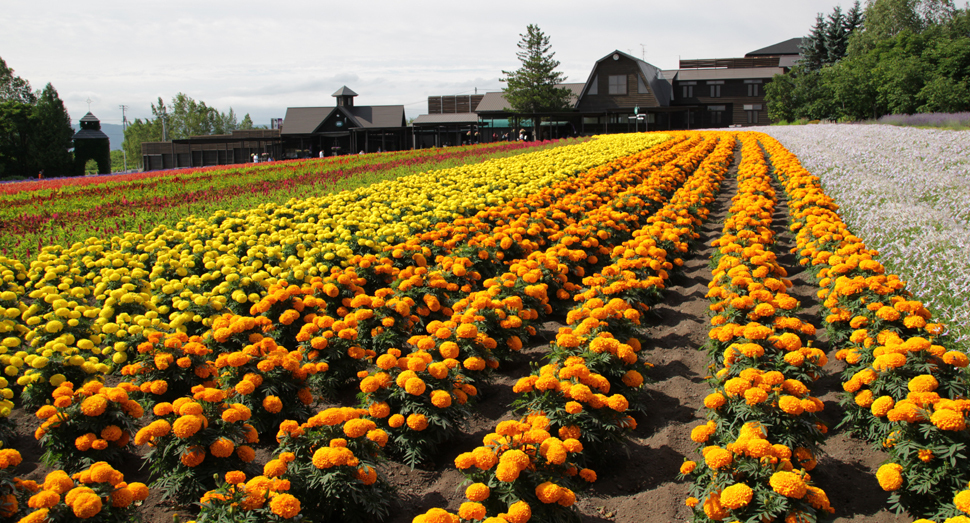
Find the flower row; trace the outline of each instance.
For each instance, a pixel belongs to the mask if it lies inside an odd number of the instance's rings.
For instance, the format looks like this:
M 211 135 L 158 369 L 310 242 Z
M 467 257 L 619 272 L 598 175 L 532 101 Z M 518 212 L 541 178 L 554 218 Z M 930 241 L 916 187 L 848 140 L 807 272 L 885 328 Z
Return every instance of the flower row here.
M 694 521 L 794 519 L 814 521 L 821 513 L 833 511 L 823 490 L 812 485 L 809 473 L 815 466 L 814 451 L 825 428 L 814 414 L 823 409 L 821 401 L 810 395 L 809 383 L 819 376 L 820 368 L 826 363 L 824 354 L 803 341 L 814 334 L 814 327 L 793 317 L 799 302 L 785 292 L 792 285 L 772 249 L 774 238 L 772 216 L 777 202 L 762 149 L 753 135 L 745 134 L 740 137 L 742 158 L 738 168 L 738 188 L 720 237 L 714 241 L 716 263 L 708 294 L 712 318 L 708 348 L 715 375 L 709 379 L 713 390 L 704 400 L 708 421 L 692 429 L 691 438 L 700 445 L 701 462 L 685 461 L 680 474 L 693 480 L 687 504 L 694 509 Z
M 437 507 L 415 518 L 415 522 L 478 520 L 515 522 L 568 520 L 575 498 L 575 490 L 596 479 L 596 473 L 583 467 L 584 462 L 606 451 L 609 442 L 621 441 L 635 427 L 630 408 L 638 400 L 647 364 L 639 359 L 640 342 L 634 337 L 641 313 L 659 294 L 674 264 L 667 260 L 667 251 L 657 245 L 670 245 L 670 253 L 684 253 L 703 217 L 729 161 L 734 138 L 724 135 L 715 148 L 706 148 L 703 160 L 687 168 L 694 173 L 659 211 L 650 215 L 643 227 L 632 232 L 630 239 L 610 250 L 610 264 L 583 279 L 584 290 L 573 297 L 579 304 L 565 316 L 570 327 L 561 328 L 548 356 L 550 363 L 518 381 L 513 389 L 520 397 L 515 403 L 523 416 L 521 421 L 502 421 L 483 441 L 484 445 L 458 456 L 454 463 L 467 477 L 466 499 L 455 515 Z M 554 272 L 538 280 L 554 282 Z M 590 223 L 603 223 L 591 214 Z M 529 258 L 541 262 L 543 258 L 534 255 Z
M 944 325 L 932 321 L 932 316 L 923 303 L 913 298 L 898 275 L 887 274 L 876 253 L 854 236 L 836 212 L 838 207 L 823 191 L 817 178 L 804 169 L 796 158 L 775 140 L 765 139 L 765 147 L 771 152 L 773 165 L 790 198 L 791 229 L 797 232 L 797 251 L 801 263 L 816 276 L 831 344 L 838 349 L 837 357 L 847 363 L 843 376 L 844 424 L 871 441 L 878 442 L 889 452 L 889 461 L 875 473 L 881 487 L 890 492 L 890 503 L 898 510 L 906 509 L 915 516 L 940 519 L 970 512 L 967 489 L 970 475 L 960 454 L 970 443 L 967 416 L 970 412 L 968 358 L 963 351 L 948 350 Z

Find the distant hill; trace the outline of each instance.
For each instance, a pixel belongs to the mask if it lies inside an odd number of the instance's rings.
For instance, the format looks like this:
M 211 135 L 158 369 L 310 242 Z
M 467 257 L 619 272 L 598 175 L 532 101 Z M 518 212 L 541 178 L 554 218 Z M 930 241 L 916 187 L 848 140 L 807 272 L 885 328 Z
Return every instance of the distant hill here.
M 101 130 L 109 137 L 110 147 L 111 150 L 122 150 L 123 134 L 123 125 L 117 124 L 101 123 Z M 76 122 L 72 124 L 72 128 L 76 131 L 80 128 L 77 122 Z

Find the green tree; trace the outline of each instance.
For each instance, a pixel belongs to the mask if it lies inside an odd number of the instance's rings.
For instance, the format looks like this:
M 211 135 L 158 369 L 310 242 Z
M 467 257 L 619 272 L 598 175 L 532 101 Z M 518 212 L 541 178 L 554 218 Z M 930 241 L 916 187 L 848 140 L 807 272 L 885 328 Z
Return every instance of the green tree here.
M 120 150 L 110 150 L 111 168 L 111 172 L 123 172 L 125 168 L 124 152 Z
M 31 130 L 33 126 L 35 117 L 31 105 L 14 100 L 0 102 L 0 176 L 7 178 L 13 177 L 24 178 L 37 173 L 30 173 L 30 158 L 29 147 L 31 143 Z
M 845 56 L 847 49 L 849 36 L 846 25 L 846 21 L 840 6 L 836 6 L 833 11 L 828 17 L 826 25 L 825 35 L 826 63 L 834 63 L 839 61 Z
M 163 140 L 162 121 L 161 117 L 143 120 L 136 118 L 133 122 L 129 122 L 124 134 L 124 140 L 122 146 L 127 154 L 130 167 L 143 168 L 143 161 L 141 146 L 142 142 L 158 142 Z
M 826 24 L 825 19 L 822 13 L 817 13 L 816 22 L 807 36 L 803 38 L 800 47 L 802 58 L 801 64 L 809 71 L 814 71 L 821 68 L 828 58 L 828 52 L 826 46 Z
M 13 69 L 9 68 L 4 60 L 0 57 L 0 101 L 14 101 L 26 104 L 33 104 L 36 99 L 28 81 L 15 75 Z
M 238 129 L 243 130 L 250 130 L 254 128 L 254 124 L 248 112 L 243 118 L 238 127 Z
M 526 34 L 520 34 L 521 39 L 518 45 L 519 50 L 516 55 L 522 66 L 514 71 L 502 71 L 504 78 L 499 80 L 507 84 L 503 90 L 505 98 L 514 112 L 534 116 L 539 113 L 558 111 L 568 108 L 571 94 L 570 89 L 556 86 L 566 80 L 565 74 L 555 70 L 561 63 L 554 59 L 555 52 L 551 52 L 550 40 L 537 25 L 528 24 Z M 536 138 L 541 138 L 538 133 L 541 127 L 536 125 Z M 532 118 L 534 125 L 537 118 Z
M 43 170 L 46 176 L 68 176 L 73 173 L 74 163 L 73 156 L 70 151 L 74 145 L 72 140 L 74 133 L 71 123 L 71 119 L 55 88 L 49 82 L 37 98 L 37 103 L 33 106 L 34 120 L 30 150 L 31 164 L 31 170 Z

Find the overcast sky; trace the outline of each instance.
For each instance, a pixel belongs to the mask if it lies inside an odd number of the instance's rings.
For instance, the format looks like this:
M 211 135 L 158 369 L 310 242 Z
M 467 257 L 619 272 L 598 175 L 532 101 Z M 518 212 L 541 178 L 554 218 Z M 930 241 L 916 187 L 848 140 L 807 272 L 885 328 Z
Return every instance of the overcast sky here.
M 169 102 L 178 91 L 225 112 L 232 107 L 240 118 L 248 112 L 256 124 L 268 124 L 271 117 L 283 117 L 287 107 L 334 105 L 332 94 L 344 84 L 359 94 L 356 105 L 404 105 L 408 118 L 427 113 L 427 96 L 502 90 L 502 70 L 518 69 L 517 44 L 528 23 L 537 24 L 551 39 L 552 50 L 569 82 L 585 82 L 596 60 L 618 48 L 663 69 L 677 68 L 679 58 L 735 57 L 809 32 L 818 12 L 829 14 L 836 4 L 851 8 L 852 0 L 606 0 L 584 1 L 563 0 L 403 1 L 331 1 L 169 0 L 165 2 L 120 1 L 4 0 L 0 53 L 6 64 L 38 90 L 49 82 L 57 89 L 75 122 L 90 109 L 104 123 L 121 123 L 121 103 L 129 106 L 129 119 L 151 117 L 151 103 L 161 97 Z

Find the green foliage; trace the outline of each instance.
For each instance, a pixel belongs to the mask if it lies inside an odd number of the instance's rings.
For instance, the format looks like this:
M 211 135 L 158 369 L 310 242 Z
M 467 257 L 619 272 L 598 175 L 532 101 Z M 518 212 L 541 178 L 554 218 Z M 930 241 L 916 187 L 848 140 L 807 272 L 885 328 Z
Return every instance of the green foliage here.
M 0 178 L 21 178 L 36 177 L 39 171 L 43 170 L 46 176 L 70 176 L 73 165 L 71 153 L 73 132 L 70 122 L 70 118 L 55 88 L 49 82 L 42 91 L 32 92 L 28 81 L 14 75 L 12 70 L 0 58 Z
M 830 60 L 839 54 L 837 49 L 830 48 L 827 43 L 842 43 L 841 32 L 833 27 L 842 13 L 837 12 L 830 16 L 827 24 L 818 21 L 802 47 L 806 59 L 787 75 L 776 77 L 766 88 L 766 100 L 770 119 L 790 121 L 800 118 L 834 120 L 852 120 L 873 119 L 886 114 L 905 114 L 933 112 L 958 112 L 970 109 L 970 14 L 966 8 L 958 10 L 947 0 L 877 0 L 867 6 L 862 30 L 851 32 L 843 59 Z M 840 21 L 847 28 L 855 15 L 851 12 Z M 816 45 L 822 36 L 826 36 L 826 46 Z M 823 46 L 829 59 L 819 59 Z M 827 30 L 821 33 L 822 24 Z
M 550 52 L 551 47 L 549 37 L 544 34 L 538 26 L 531 24 L 527 26 L 527 33 L 520 35 L 518 58 L 522 64 L 520 68 L 514 71 L 502 71 L 505 77 L 500 80 L 508 84 L 503 90 L 505 98 L 515 112 L 524 113 L 552 112 L 569 107 L 570 89 L 556 86 L 566 81 L 564 73 L 555 70 L 561 63 L 554 59 L 555 52 Z

